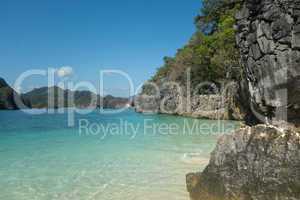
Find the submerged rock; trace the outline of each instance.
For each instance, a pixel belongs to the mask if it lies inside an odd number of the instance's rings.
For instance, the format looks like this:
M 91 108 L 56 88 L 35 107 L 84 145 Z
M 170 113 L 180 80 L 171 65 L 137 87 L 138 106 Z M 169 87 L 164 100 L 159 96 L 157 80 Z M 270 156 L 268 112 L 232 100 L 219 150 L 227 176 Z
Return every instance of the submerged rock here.
M 211 155 L 210 163 L 202 173 L 192 173 L 187 175 L 187 188 L 190 194 L 192 200 L 205 200 L 209 199 L 232 200 L 273 200 L 277 199 L 282 200 L 295 200 L 300 199 L 300 134 L 291 127 L 281 125 L 281 130 L 273 126 L 262 125 L 258 125 L 253 127 L 248 127 L 242 128 L 230 135 L 225 135 L 219 139 L 217 146 Z

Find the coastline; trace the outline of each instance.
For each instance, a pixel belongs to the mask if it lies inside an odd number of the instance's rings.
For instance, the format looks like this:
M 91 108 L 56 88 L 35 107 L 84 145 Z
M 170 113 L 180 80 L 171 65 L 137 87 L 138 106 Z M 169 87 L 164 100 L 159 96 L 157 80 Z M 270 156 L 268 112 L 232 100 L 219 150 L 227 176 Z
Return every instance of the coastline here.
M 84 66 L 86 62 L 93 63 L 89 59 L 96 54 L 94 47 L 98 47 L 98 42 L 93 42 L 93 46 L 86 49 L 89 55 L 85 54 L 86 45 L 79 42 L 83 57 L 74 59 L 74 66 L 62 66 L 58 69 L 51 68 L 27 71 L 20 75 L 12 87 L 0 76 L 0 155 L 3 159 L 0 165 L 0 199 L 75 199 L 79 198 L 92 199 L 164 199 L 186 200 L 187 195 L 192 200 L 300 200 L 300 0 L 203 0 L 194 22 L 196 28 L 188 41 L 171 57 L 164 57 L 162 65 L 147 82 L 144 71 L 149 70 L 138 66 L 144 58 L 152 59 L 152 45 L 145 45 L 145 57 L 140 57 L 141 48 L 148 37 L 148 32 L 134 36 L 132 26 L 130 32 L 123 34 L 123 25 L 117 34 L 130 38 L 116 37 L 103 43 L 112 44 L 116 42 L 116 47 L 126 46 L 124 42 L 130 42 L 129 47 L 139 48 L 139 53 L 129 51 L 125 53 L 124 65 L 131 66 L 128 72 L 134 72 L 134 79 L 122 70 L 111 69 L 105 70 Z M 111 61 L 103 60 L 103 63 L 121 63 L 121 51 L 106 47 L 104 53 L 113 50 L 112 56 L 105 54 Z M 8 51 L 8 56 L 14 62 L 20 62 L 29 51 L 18 58 L 17 51 Z M 71 51 L 49 57 L 46 61 L 56 60 L 61 54 L 67 60 L 69 52 L 76 53 L 73 43 Z M 155 17 L 145 12 L 146 20 L 141 21 L 142 25 L 133 27 L 144 28 Z M 110 18 L 101 17 L 110 28 L 116 15 L 108 9 Z M 106 77 L 108 82 L 104 84 L 105 73 L 110 76 L 120 75 L 130 86 L 119 80 Z M 143 8 L 163 8 L 164 15 L 171 5 L 159 6 L 165 2 L 159 2 L 157 7 L 142 5 Z M 18 69 L 9 68 L 7 80 L 12 81 Z M 174 23 L 177 29 L 178 12 L 163 25 Z M 127 11 L 133 8 L 141 15 L 141 10 L 130 4 L 122 15 L 132 14 Z M 78 22 L 89 26 L 93 23 L 85 23 L 92 15 L 87 18 L 82 17 Z M 41 80 L 49 82 L 47 87 L 34 88 L 35 84 L 46 83 Z M 72 41 L 73 37 L 82 36 L 78 30 L 74 35 L 61 43 Z M 125 23 L 136 22 L 142 16 L 134 16 Z M 73 27 L 73 23 L 68 23 L 61 34 Z M 41 79 L 32 81 L 28 76 L 39 75 Z M 32 22 L 40 18 L 29 15 Z M 74 17 L 82 14 L 75 9 Z M 61 39 L 55 34 L 50 34 L 56 40 Z M 137 39 L 138 45 L 133 44 L 131 39 Z M 22 62 L 19 69 L 27 70 Z M 176 43 L 163 44 L 168 48 Z M 86 86 L 87 90 L 79 90 L 80 86 Z M 116 34 L 104 34 L 109 38 Z M 89 81 L 78 81 L 84 77 Z M 73 75 L 73 67 L 78 74 Z M 163 20 L 158 18 L 154 24 Z M 32 40 L 28 45 L 34 47 Z M 28 63 L 40 63 L 34 60 Z M 142 80 L 143 84 L 135 87 Z M 44 48 L 52 47 L 53 43 Z M 122 25 L 120 20 L 116 25 Z M 133 58 L 127 58 L 132 53 Z
M 131 109 L 123 113 L 106 116 L 93 113 L 84 116 L 91 123 L 103 124 L 104 129 L 108 131 L 107 137 L 102 138 L 102 134 L 84 133 L 80 134 L 78 127 L 67 127 L 67 114 L 35 115 L 28 118 L 25 113 L 18 111 L 10 111 L 1 114 L 0 157 L 10 156 L 2 162 L 0 166 L 8 166 L 0 175 L 0 185 L 6 190 L 1 192 L 0 198 L 18 188 L 19 193 L 13 193 L 16 198 L 20 195 L 42 199 L 45 194 L 50 197 L 62 197 L 66 195 L 87 197 L 93 194 L 106 185 L 105 190 L 96 196 L 101 199 L 118 199 L 122 198 L 131 199 L 137 196 L 146 199 L 157 199 L 161 200 L 171 198 L 181 200 L 185 200 L 189 197 L 185 187 L 184 177 L 187 172 L 197 170 L 204 167 L 219 135 L 203 132 L 199 134 L 197 130 L 190 134 L 179 131 L 176 135 L 153 133 L 151 128 L 147 128 L 145 134 L 142 126 L 139 130 L 137 135 L 133 134 L 135 129 L 128 129 L 127 134 L 121 131 L 115 134 L 115 126 L 109 128 L 105 125 L 120 124 L 120 118 L 126 117 L 127 122 L 136 126 L 147 120 L 151 120 L 150 125 L 165 127 L 176 123 L 183 131 L 185 123 L 193 124 L 196 120 L 186 117 L 186 123 L 183 117 L 164 115 L 144 115 L 136 113 Z M 14 178 L 10 185 L 4 183 Z M 212 123 L 218 125 L 216 121 L 209 121 Z M 30 166 L 30 170 L 23 166 Z M 62 186 L 58 190 L 56 185 Z M 25 183 L 23 177 L 27 178 Z M 93 125 L 93 130 L 97 126 Z M 28 191 L 29 186 L 32 190 Z M 207 123 L 206 119 L 203 123 Z M 22 183 L 22 187 L 18 184 Z

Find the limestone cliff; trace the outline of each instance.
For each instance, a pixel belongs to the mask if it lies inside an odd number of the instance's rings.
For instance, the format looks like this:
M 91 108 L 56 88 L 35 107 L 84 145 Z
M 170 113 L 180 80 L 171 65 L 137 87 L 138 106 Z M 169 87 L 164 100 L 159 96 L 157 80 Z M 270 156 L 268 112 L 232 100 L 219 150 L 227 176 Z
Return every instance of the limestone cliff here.
M 237 23 L 236 27 L 237 31 L 236 39 L 241 53 L 241 58 L 248 84 L 248 91 L 250 95 L 252 110 L 261 121 L 263 116 L 267 116 L 270 118 L 276 118 L 276 120 L 287 120 L 295 122 L 299 120 L 300 112 L 300 0 L 245 0 L 241 9 L 236 15 Z
M 240 50 L 246 83 L 242 92 L 249 96 L 251 114 L 267 125 L 260 125 L 242 128 L 231 134 L 221 138 L 211 156 L 210 163 L 202 173 L 192 173 L 187 175 L 187 187 L 192 200 L 203 200 L 207 199 L 224 200 L 295 200 L 300 199 L 300 139 L 299 128 L 295 128 L 299 125 L 300 113 L 299 107 L 300 99 L 300 28 L 300 0 L 244 0 L 241 5 L 241 9 L 236 16 L 237 22 L 236 26 L 237 34 L 236 39 Z M 273 126 L 268 124 L 272 122 Z
M 164 113 L 211 119 L 244 119 L 247 114 L 247 107 L 243 106 L 247 101 L 248 95 L 244 95 L 240 90 L 244 87 L 240 84 L 241 76 L 241 66 L 239 60 L 239 52 L 235 42 L 235 28 L 234 30 L 235 19 L 234 15 L 239 6 L 238 4 L 230 3 L 220 10 L 213 9 L 223 0 L 204 0 L 201 10 L 195 20 L 196 30 L 189 41 L 182 48 L 178 49 L 174 56 L 164 58 L 164 64 L 159 68 L 154 76 L 144 86 L 142 91 L 135 104 L 137 111 L 142 112 L 153 112 Z
M 243 97 L 238 95 L 238 90 L 240 89 L 237 83 L 231 82 L 226 85 L 226 88 L 222 89 L 221 91 L 214 94 L 186 95 L 186 90 L 182 93 L 178 92 L 178 90 L 173 88 L 165 88 L 162 86 L 159 87 L 159 95 L 154 95 L 142 94 L 136 97 L 135 102 L 135 107 L 137 112 L 147 113 L 148 112 L 156 113 L 171 114 L 191 117 L 196 118 L 214 119 L 229 120 L 243 120 L 245 117 L 245 112 L 240 104 L 241 103 L 238 99 Z

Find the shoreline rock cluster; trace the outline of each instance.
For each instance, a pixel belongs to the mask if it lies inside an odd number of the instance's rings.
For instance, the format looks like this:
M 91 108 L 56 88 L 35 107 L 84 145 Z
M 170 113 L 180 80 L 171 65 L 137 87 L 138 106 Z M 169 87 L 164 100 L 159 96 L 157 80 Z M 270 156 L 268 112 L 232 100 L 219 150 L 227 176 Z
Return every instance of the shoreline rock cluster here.
M 242 107 L 238 105 L 240 102 L 236 100 L 241 97 L 237 97 L 239 87 L 237 83 L 233 82 L 230 82 L 219 92 L 215 94 L 189 95 L 191 96 L 189 97 L 185 93 L 180 95 L 177 89 L 165 88 L 164 90 L 163 86 L 158 87 L 161 89 L 159 96 L 141 94 L 135 98 L 135 108 L 137 112 L 144 113 L 153 113 L 168 114 L 177 115 L 195 118 L 201 118 L 215 120 L 243 120 L 245 117 L 245 112 Z
M 226 135 L 219 139 L 217 146 L 211 155 L 210 163 L 203 172 L 191 173 L 186 176 L 187 188 L 192 200 L 271 200 L 275 199 L 282 200 L 300 200 L 300 135 L 299 131 L 300 111 L 300 26 L 300 0 L 243 0 L 240 12 L 236 16 L 237 23 L 236 28 L 237 32 L 236 39 L 241 55 L 241 60 L 244 70 L 246 84 L 242 92 L 248 96 L 252 114 L 265 123 L 239 129 L 230 135 Z
M 217 146 L 211 155 L 210 163 L 202 173 L 191 173 L 187 175 L 187 188 L 190 194 L 192 200 L 204 200 L 208 199 L 225 200 L 253 200 L 271 200 L 275 199 L 284 200 L 293 200 L 300 199 L 300 134 L 289 127 L 280 129 L 273 126 L 263 125 L 259 125 L 252 127 L 244 127 L 230 135 L 225 135 L 219 139 Z

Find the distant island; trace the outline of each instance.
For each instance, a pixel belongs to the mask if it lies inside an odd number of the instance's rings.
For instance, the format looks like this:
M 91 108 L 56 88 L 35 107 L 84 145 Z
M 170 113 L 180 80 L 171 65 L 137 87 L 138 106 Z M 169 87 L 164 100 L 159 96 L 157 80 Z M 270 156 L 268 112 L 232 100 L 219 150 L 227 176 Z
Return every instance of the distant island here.
M 20 95 L 1 78 L 0 83 L 0 109 L 23 109 L 17 106 L 21 102 L 28 108 L 64 108 L 68 107 L 87 108 L 91 107 L 116 108 L 125 107 L 132 103 L 136 111 L 142 113 L 157 113 L 211 120 L 206 128 L 214 129 L 210 122 L 219 122 L 235 120 L 241 122 L 238 129 L 218 137 L 218 141 L 204 170 L 199 167 L 197 171 L 186 174 L 186 188 L 192 200 L 274 200 L 295 200 L 300 199 L 300 64 L 300 0 L 203 0 L 200 13 L 195 19 L 196 31 L 186 45 L 179 49 L 174 57 L 164 57 L 164 63 L 150 80 L 144 83 L 142 90 L 135 98 L 134 106 L 130 98 L 107 96 L 103 97 L 90 91 L 77 91 L 65 90 L 56 86 L 39 88 Z M 148 186 L 146 196 L 152 192 L 151 184 L 159 182 L 154 179 L 148 179 L 158 174 L 160 178 L 168 179 L 169 183 L 173 184 L 174 176 L 165 176 L 168 171 L 165 162 L 174 158 L 165 153 L 167 159 L 162 159 L 164 149 L 171 153 L 175 149 L 167 145 L 165 137 L 160 146 L 156 142 L 151 143 L 151 139 L 135 140 L 139 145 L 133 146 L 139 150 L 124 151 L 126 145 L 123 140 L 105 144 L 117 145 L 95 151 L 98 160 L 98 153 L 108 149 L 120 157 L 117 161 L 117 172 L 122 168 L 122 174 L 131 178 L 129 182 L 134 194 L 139 187 L 132 187 L 131 183 L 136 182 L 146 174 Z M 201 145 L 201 133 L 206 136 L 206 130 L 200 130 L 194 143 L 200 145 L 193 150 L 196 154 L 207 148 L 206 139 Z M 152 163 L 151 154 L 155 155 L 159 154 L 159 164 L 155 164 L 155 172 L 145 170 L 141 164 L 145 159 L 147 165 Z M 116 175 L 115 180 L 105 184 L 105 189 L 123 190 L 116 184 L 120 180 L 119 175 L 110 170 L 107 176 Z M 139 153 L 154 144 L 151 153 L 131 156 L 130 152 Z M 172 143 L 176 142 L 176 151 L 189 144 L 177 145 L 178 141 L 186 141 L 176 137 Z M 130 166 L 130 174 L 123 173 L 123 167 Z M 146 118 L 130 117 L 139 123 Z M 143 169 L 140 173 L 132 173 L 133 169 Z M 126 113 L 115 118 L 128 118 Z M 179 124 L 174 117 L 167 120 Z M 114 171 L 114 168 L 108 167 L 114 160 L 104 167 Z M 138 165 L 131 165 L 131 161 L 139 161 Z M 171 193 L 174 185 L 165 190 Z M 156 134 L 155 139 L 166 135 Z M 116 158 L 105 152 L 108 158 Z M 158 185 L 162 191 L 166 185 Z M 141 134 L 147 136 L 145 129 Z M 128 160 L 122 157 L 130 155 Z M 130 193 L 126 189 L 123 193 Z M 61 162 L 65 165 L 65 159 Z M 72 97 L 72 101 L 67 100 Z
M 38 88 L 23 94 L 19 94 L 11 87 L 7 83 L 3 78 L 0 78 L 0 110 L 14 110 L 26 108 L 33 108 L 37 109 L 46 108 L 64 108 L 71 107 L 82 108 L 95 107 L 99 108 L 101 107 L 109 109 L 113 109 L 125 107 L 131 103 L 129 98 L 116 97 L 109 95 L 102 97 L 90 91 L 77 91 L 65 90 L 61 88 L 56 86 L 48 87 L 44 87 Z M 68 102 L 68 97 L 72 97 L 74 99 L 72 101 Z M 22 103 L 20 104 L 15 101 L 19 101 Z M 50 98 L 51 102 L 48 102 Z M 25 105 L 23 106 L 17 106 L 19 105 Z
M 11 88 L 3 78 L 0 78 L 0 109 L 9 110 L 14 110 L 18 109 L 17 105 L 15 101 L 17 99 L 21 100 L 21 99 L 20 95 L 15 92 L 14 89 Z M 13 97 L 15 96 L 16 98 Z

